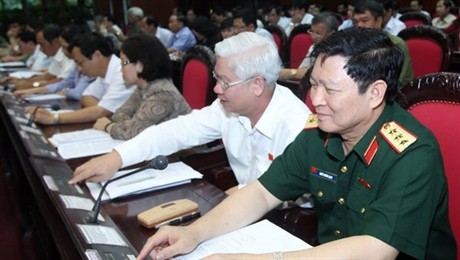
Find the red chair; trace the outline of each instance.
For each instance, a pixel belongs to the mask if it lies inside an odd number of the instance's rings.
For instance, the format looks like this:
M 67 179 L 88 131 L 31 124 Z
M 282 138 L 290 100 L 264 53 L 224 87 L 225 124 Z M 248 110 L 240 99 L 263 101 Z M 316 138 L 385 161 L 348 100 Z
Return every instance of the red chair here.
M 405 23 L 406 27 L 408 27 L 420 25 L 431 25 L 431 18 L 418 11 L 411 11 L 400 15 L 402 16 L 398 19 Z
M 287 37 L 285 31 L 280 27 L 276 25 L 268 25 L 264 27 L 266 28 L 265 29 L 271 33 L 276 44 L 277 45 L 279 54 L 282 61 L 284 62 L 286 58 L 286 53 Z
M 460 248 L 460 163 L 459 159 L 460 151 L 460 73 L 443 72 L 426 75 L 413 81 L 402 88 L 403 98 L 402 105 L 422 123 L 432 131 L 438 140 L 443 158 L 444 166 L 448 182 L 449 204 L 449 217 L 452 228 L 457 241 L 458 248 Z M 457 259 L 460 259 L 460 249 L 457 252 Z
M 200 109 L 210 104 L 215 100 L 216 95 L 212 89 L 215 85 L 215 81 L 212 75 L 212 70 L 214 69 L 215 61 L 215 55 L 207 46 L 197 45 L 188 50 L 184 55 L 182 61 L 181 79 L 182 93 L 184 97 L 192 109 Z
M 289 58 L 289 68 L 298 68 L 307 54 L 310 47 L 313 43 L 313 40 L 311 36 L 308 32 L 311 26 L 304 24 L 300 24 L 294 28 L 291 32 L 288 40 Z
M 451 40 L 447 34 L 443 31 L 430 25 L 422 25 L 405 28 L 397 35 L 405 40 L 408 47 L 413 67 L 414 79 L 430 73 L 434 73 L 444 71 L 446 71 L 450 63 L 452 52 L 452 45 Z

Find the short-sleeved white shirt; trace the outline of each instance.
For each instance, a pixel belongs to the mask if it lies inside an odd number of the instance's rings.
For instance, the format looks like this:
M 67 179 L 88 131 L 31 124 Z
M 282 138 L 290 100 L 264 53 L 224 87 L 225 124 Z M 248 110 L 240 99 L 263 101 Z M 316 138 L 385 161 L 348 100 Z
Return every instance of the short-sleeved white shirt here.
M 127 88 L 124 83 L 123 76 L 122 78 L 120 59 L 116 55 L 112 55 L 110 59 L 106 74 L 104 78 L 98 76 L 95 81 L 89 85 L 83 93 L 83 96 L 92 96 L 96 97 L 99 101 L 98 106 L 99 106 L 113 113 L 127 100 L 137 87 L 131 87 Z
M 194 110 L 189 114 L 149 127 L 132 139 L 120 145 L 115 148 L 122 158 L 123 166 L 131 165 L 142 161 L 151 159 L 160 154 L 169 155 L 179 150 L 210 142 L 214 140 L 222 139 L 229 162 L 239 184 L 245 185 L 255 180 L 267 170 L 274 158 L 282 153 L 287 145 L 292 142 L 304 127 L 308 116 L 311 113 L 303 101 L 294 95 L 292 91 L 277 84 L 272 99 L 263 114 L 254 127 L 252 127 L 249 118 L 232 113 L 226 113 L 218 98 L 211 105 L 199 110 Z

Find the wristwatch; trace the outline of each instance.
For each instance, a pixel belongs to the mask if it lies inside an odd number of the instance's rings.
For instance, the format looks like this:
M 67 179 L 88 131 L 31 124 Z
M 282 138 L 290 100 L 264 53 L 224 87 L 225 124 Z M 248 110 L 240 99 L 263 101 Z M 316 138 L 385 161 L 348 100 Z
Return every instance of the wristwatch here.
M 293 77 L 297 74 L 297 70 L 296 69 L 292 69 L 290 70 L 291 76 L 292 77 Z
M 35 88 L 40 86 L 40 82 L 36 81 L 34 82 L 33 82 L 32 86 Z

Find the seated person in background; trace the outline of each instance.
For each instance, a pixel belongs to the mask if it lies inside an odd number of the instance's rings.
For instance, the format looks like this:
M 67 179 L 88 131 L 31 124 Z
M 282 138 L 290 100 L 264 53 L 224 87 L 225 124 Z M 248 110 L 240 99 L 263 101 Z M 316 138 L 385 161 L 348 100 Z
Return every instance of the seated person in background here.
M 394 11 L 395 1 L 393 0 L 385 0 L 382 5 L 383 5 L 384 10 L 383 23 L 384 31 L 396 36 L 400 33 L 399 32 L 406 28 L 406 27 L 405 23 L 400 20 L 399 19 L 394 17 L 394 15 L 395 9 Z
M 252 10 L 244 9 L 243 9 L 236 12 L 234 17 L 233 18 L 233 25 L 236 31 L 236 34 L 243 32 L 254 32 L 274 42 L 273 36 L 272 36 L 270 32 L 263 28 L 259 28 L 257 25 L 257 18 L 255 14 Z
M 372 0 L 361 0 L 355 5 L 352 17 L 353 22 L 354 26 L 366 28 L 372 28 L 382 30 L 382 26 L 384 13 L 383 5 Z M 396 45 L 403 51 L 404 57 L 404 61 L 402 69 L 399 80 L 399 88 L 402 88 L 406 84 L 413 80 L 414 76 L 412 67 L 412 64 L 407 45 L 403 39 L 397 36 L 391 34 L 387 32 L 388 35 L 395 45 Z
M 103 117 L 99 118 L 94 125 L 94 128 L 108 132 L 113 138 L 125 140 L 132 138 L 148 127 L 190 112 L 191 109 L 181 94 L 171 80 L 172 68 L 167 51 L 160 41 L 153 36 L 143 35 L 135 35 L 125 40 L 121 48 L 120 56 L 122 64 L 122 72 L 124 81 L 126 86 L 137 86 L 136 90 L 124 104 L 115 112 L 111 118 Z
M 18 44 L 18 36 L 20 32 L 24 29 L 24 22 L 21 18 L 17 17 L 16 16 L 8 25 L 8 29 L 6 33 L 7 39 L 8 39 L 6 43 L 7 47 L 5 49 L 1 48 L 0 53 L 2 57 L 2 58 L 7 57 L 24 57 L 24 54 L 20 52 L 20 50 Z
M 191 29 L 196 39 L 197 44 L 209 47 L 212 50 L 214 50 L 215 44 L 221 40 L 221 36 L 219 31 L 219 27 L 216 26 L 209 18 L 202 16 L 197 16 L 190 25 L 190 29 Z
M 453 4 L 451 0 L 438 0 L 436 4 L 436 11 L 437 17 L 433 18 L 432 23 L 433 26 L 442 29 L 449 27 L 457 18 L 455 15 L 451 13 L 453 6 L 454 8 Z
M 67 77 L 60 81 L 55 83 L 50 84 L 46 86 L 39 87 L 28 89 L 20 90 L 16 90 L 13 94 L 17 97 L 22 97 L 34 94 L 41 94 L 56 93 L 64 95 L 69 99 L 80 100 L 83 92 L 88 86 L 96 78 L 92 77 L 89 77 L 79 72 L 78 67 L 76 65 Z M 75 39 L 80 32 L 81 31 L 79 27 L 75 25 L 70 25 L 65 28 L 62 33 L 59 39 L 62 48 L 64 53 L 67 57 L 72 58 L 71 55 L 73 49 L 76 45 L 80 45 L 78 41 L 86 40 L 81 38 Z
M 174 33 L 173 42 L 171 47 L 167 48 L 168 53 L 176 52 L 181 53 L 185 53 L 189 48 L 193 47 L 196 43 L 195 37 L 187 25 L 185 17 L 181 15 L 176 15 L 172 14 L 169 19 L 169 29 Z M 177 56 L 181 56 L 180 54 Z
M 152 15 L 148 15 L 143 18 L 142 21 L 141 25 L 141 29 L 145 34 L 154 36 L 155 37 L 160 40 L 161 43 L 167 48 L 171 47 L 173 43 L 173 39 L 174 35 L 171 31 L 165 28 L 161 27 L 157 19 Z
M 320 246 L 297 251 L 269 253 L 259 255 L 241 254 L 214 255 L 209 259 L 392 259 L 399 258 L 430 259 L 456 259 L 456 244 L 449 224 L 447 184 L 438 143 L 432 133 L 394 101 L 398 90 L 398 78 L 404 58 L 400 50 L 382 30 L 355 27 L 337 32 L 317 44 L 312 55 L 315 59 L 310 80 L 312 100 L 318 114 L 312 115 L 305 129 L 272 164 L 268 170 L 256 181 L 228 197 L 209 212 L 188 226 L 167 226 L 160 229 L 146 242 L 138 257 L 162 260 L 190 252 L 201 242 L 243 227 L 259 219 L 282 202 L 308 192 L 314 196 Z M 402 145 L 395 135 L 407 141 Z
M 267 17 L 268 23 L 270 25 L 278 26 L 286 33 L 289 27 L 291 22 L 291 18 L 286 17 L 283 15 L 283 11 L 282 6 L 272 4 L 268 4 L 265 8 L 265 10 L 264 11 Z
M 55 24 L 49 24 L 37 32 L 36 35 L 37 42 L 40 44 L 40 48 L 43 53 L 52 58 L 50 65 L 45 74 L 32 76 L 33 77 L 22 79 L 8 77 L 2 80 L 2 82 L 10 81 L 14 85 L 16 90 L 42 86 L 57 82 L 67 77 L 71 70 L 74 68 L 75 64 L 72 60 L 66 57 L 60 44 L 59 38 L 62 32 L 62 28 Z
M 311 66 L 314 62 L 310 56 L 313 50 L 315 45 L 328 36 L 332 34 L 338 30 L 338 23 L 336 17 L 332 13 L 328 12 L 324 12 L 317 15 L 313 18 L 311 28 L 309 32 L 313 40 L 313 45 L 311 45 L 304 59 L 300 65 L 298 69 L 290 68 L 280 70 L 280 79 L 287 79 L 300 80 Z
M 122 43 L 113 32 L 113 31 L 117 32 L 119 31 L 117 29 L 113 29 L 109 31 L 108 28 L 114 26 L 107 23 L 107 19 L 105 16 L 101 15 L 95 15 L 93 19 L 94 24 L 92 30 L 92 31 L 97 32 L 110 39 L 117 50 L 120 48 Z M 114 25 L 117 27 L 119 26 Z
M 227 38 L 235 35 L 236 33 L 235 29 L 233 25 L 233 18 L 229 17 L 226 17 L 220 24 L 220 31 L 222 39 L 226 39 Z
M 97 77 L 85 90 L 80 101 L 82 108 L 76 111 L 53 114 L 44 109 L 40 109 L 36 110 L 35 121 L 44 125 L 88 122 L 92 122 L 101 117 L 109 116 L 117 110 L 130 96 L 134 92 L 135 87 L 126 88 L 121 72 L 121 60 L 114 54 L 112 42 L 98 33 L 93 33 L 86 33 L 81 36 L 84 40 L 74 42 L 79 44 L 74 46 L 71 54 L 77 65 L 79 70 L 88 77 Z M 32 108 L 29 113 L 33 111 Z
M 82 180 L 99 181 L 109 179 L 119 168 L 149 159 L 161 154 L 169 155 L 180 150 L 222 139 L 231 167 L 241 187 L 256 180 L 269 166 L 274 158 L 280 154 L 284 149 L 304 127 L 306 119 L 310 113 L 305 103 L 295 96 L 291 90 L 276 84 L 281 65 L 281 61 L 274 43 L 254 33 L 244 32 L 224 40 L 216 45 L 216 64 L 213 72 L 217 81 L 214 90 L 219 97 L 211 105 L 199 110 L 193 110 L 190 114 L 179 117 L 148 128 L 110 153 L 93 159 L 76 169 L 75 176 L 69 183 L 76 183 Z
M 32 70 L 44 70 L 48 68 L 51 64 L 52 58 L 47 56 L 40 50 L 40 46 L 37 42 L 35 33 L 29 30 L 23 30 L 18 36 L 18 46 L 21 53 L 25 55 L 25 57 L 21 56 L 9 56 L 2 58 L 2 62 L 15 61 L 23 61 L 26 65 L 26 66 Z
M 427 17 L 431 19 L 431 14 L 423 9 L 424 1 L 422 0 L 411 0 L 410 2 L 410 6 L 413 10 L 418 11 L 422 13 L 427 16 Z

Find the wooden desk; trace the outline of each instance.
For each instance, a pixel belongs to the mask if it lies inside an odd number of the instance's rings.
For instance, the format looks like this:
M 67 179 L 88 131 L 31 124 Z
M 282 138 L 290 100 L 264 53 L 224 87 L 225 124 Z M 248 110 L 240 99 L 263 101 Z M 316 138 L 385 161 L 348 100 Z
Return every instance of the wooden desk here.
M 141 195 L 117 199 L 102 205 L 101 215 L 106 219 L 101 225 L 113 228 L 122 236 L 127 244 L 127 247 L 87 244 L 79 230 L 77 224 L 84 224 L 88 211 L 72 209 L 67 209 L 61 199 L 61 195 L 70 195 L 85 198 L 90 198 L 89 192 L 84 185 L 80 186 L 84 193 L 80 193 L 77 187 L 67 184 L 67 180 L 71 177 L 73 171 L 69 164 L 57 155 L 54 150 L 46 143 L 46 138 L 54 133 L 77 130 L 87 128 L 89 124 L 78 124 L 43 127 L 44 135 L 35 133 L 37 129 L 25 127 L 23 107 L 15 102 L 9 94 L 1 93 L 0 117 L 2 124 L 0 128 L 0 159 L 6 169 L 2 174 L 8 173 L 8 178 L 21 214 L 21 222 L 24 228 L 24 234 L 29 234 L 33 242 L 37 247 L 40 259 L 81 259 L 86 258 L 85 252 L 92 249 L 97 250 L 103 257 L 110 253 L 114 259 L 122 259 L 123 255 L 130 254 L 137 255 L 145 242 L 155 231 L 144 228 L 137 223 L 136 217 L 138 213 L 165 202 L 182 198 L 188 198 L 198 203 L 202 214 L 208 211 L 226 197 L 222 191 L 202 180 L 194 180 L 189 184 L 147 193 Z M 55 183 L 59 190 L 53 190 L 51 183 Z

